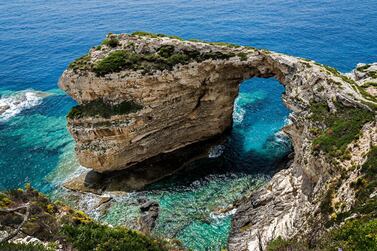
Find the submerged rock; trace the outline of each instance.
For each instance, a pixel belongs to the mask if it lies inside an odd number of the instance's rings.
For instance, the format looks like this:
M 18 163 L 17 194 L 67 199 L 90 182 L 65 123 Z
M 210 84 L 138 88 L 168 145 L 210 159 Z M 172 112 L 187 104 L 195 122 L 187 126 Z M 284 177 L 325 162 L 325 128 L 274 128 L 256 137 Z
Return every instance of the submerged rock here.
M 157 220 L 159 213 L 159 206 L 158 202 L 152 201 L 148 201 L 144 203 L 140 206 L 141 215 L 140 218 L 141 231 L 145 233 L 149 233 L 154 229 L 156 220 Z

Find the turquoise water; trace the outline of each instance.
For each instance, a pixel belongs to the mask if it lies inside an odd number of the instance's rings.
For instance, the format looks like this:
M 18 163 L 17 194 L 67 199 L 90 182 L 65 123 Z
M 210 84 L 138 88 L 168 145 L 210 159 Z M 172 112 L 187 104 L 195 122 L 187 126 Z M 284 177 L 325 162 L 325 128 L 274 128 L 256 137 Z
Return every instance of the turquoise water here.
M 90 47 L 99 43 L 108 32 L 129 32 L 140 30 L 178 35 L 187 38 L 229 42 L 269 49 L 311 59 L 336 67 L 345 72 L 351 70 L 358 62 L 377 62 L 377 0 L 355 1 L 345 0 L 295 1 L 291 0 L 251 1 L 241 0 L 235 1 L 173 1 L 169 0 L 157 1 L 116 0 L 102 1 L 68 1 L 17 0 L 0 3 L 0 110 L 6 109 L 0 116 L 0 189 L 18 187 L 27 182 L 45 192 L 51 192 L 66 178 L 74 175 L 78 165 L 73 153 L 74 143 L 65 127 L 65 114 L 76 103 L 55 87 L 59 77 L 70 61 L 87 52 Z M 137 215 L 136 208 L 127 203 L 143 196 L 160 201 L 162 211 L 155 230 L 156 235 L 176 237 L 195 250 L 218 246 L 226 241 L 231 215 L 217 213 L 231 204 L 245 193 L 250 192 L 267 180 L 282 158 L 290 150 L 290 145 L 278 131 L 285 123 L 289 112 L 283 105 L 280 99 L 283 87 L 273 80 L 254 79 L 242 85 L 234 116 L 234 128 L 226 143 L 214 149 L 210 156 L 219 156 L 196 164 L 188 173 L 180 173 L 118 202 L 102 220 L 132 225 Z

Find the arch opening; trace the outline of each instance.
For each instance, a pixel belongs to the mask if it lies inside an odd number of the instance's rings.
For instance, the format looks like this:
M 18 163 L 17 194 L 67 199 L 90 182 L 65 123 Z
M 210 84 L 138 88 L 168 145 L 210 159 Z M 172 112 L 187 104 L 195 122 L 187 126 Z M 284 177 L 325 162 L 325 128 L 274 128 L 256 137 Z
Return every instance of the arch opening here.
M 285 87 L 276 80 L 271 78 L 253 78 L 243 82 L 240 86 L 239 94 L 235 102 L 232 129 L 222 144 L 213 145 L 206 158 L 200 158 L 174 174 L 148 186 L 140 191 L 134 193 L 133 197 L 124 201 L 108 212 L 104 220 L 111 224 L 120 224 L 118 213 L 125 210 L 131 212 L 138 209 L 136 201 L 141 198 L 158 201 L 160 205 L 160 216 L 152 233 L 165 237 L 173 237 L 179 239 L 188 247 L 194 250 L 201 250 L 226 246 L 231 222 L 231 216 L 234 211 L 232 205 L 246 194 L 249 194 L 267 182 L 274 172 L 288 162 L 287 156 L 292 152 L 290 140 L 279 131 L 286 124 L 290 113 L 283 103 L 281 97 Z M 138 217 L 129 217 L 125 223 L 132 224 Z

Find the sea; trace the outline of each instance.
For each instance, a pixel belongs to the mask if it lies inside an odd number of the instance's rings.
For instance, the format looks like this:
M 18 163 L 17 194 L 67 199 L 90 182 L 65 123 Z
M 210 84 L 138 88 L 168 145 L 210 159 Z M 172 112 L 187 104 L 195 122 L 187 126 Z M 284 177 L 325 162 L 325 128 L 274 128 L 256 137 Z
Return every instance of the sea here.
M 64 181 L 80 174 L 83 168 L 79 165 L 74 153 L 75 143 L 66 128 L 66 113 L 77 103 L 56 87 L 59 77 L 70 62 L 101 42 L 108 33 L 130 33 L 136 31 L 145 31 L 179 36 L 186 39 L 227 42 L 251 46 L 311 59 L 336 68 L 343 72 L 349 72 L 359 63 L 377 62 L 377 0 L 354 1 L 350 0 L 262 0 L 130 0 L 124 1 L 116 0 L 98 1 L 17 0 L 11 1 L 0 0 L 0 190 L 22 187 L 27 183 L 49 195 L 58 190 Z M 239 95 L 235 103 L 232 131 L 223 144 L 213 146 L 208 153 L 208 159 L 178 173 L 138 191 L 132 191 L 114 202 L 106 214 L 97 218 L 101 221 L 116 225 L 132 226 L 140 215 L 136 201 L 141 198 L 158 201 L 160 205 L 160 215 L 152 234 L 164 238 L 176 238 L 191 250 L 218 250 L 226 245 L 234 212 L 231 208 L 236 201 L 256 190 L 268 181 L 281 165 L 282 161 L 293 150 L 289 139 L 280 129 L 288 124 L 290 111 L 285 107 L 281 99 L 284 88 L 276 79 L 250 79 L 241 84 Z

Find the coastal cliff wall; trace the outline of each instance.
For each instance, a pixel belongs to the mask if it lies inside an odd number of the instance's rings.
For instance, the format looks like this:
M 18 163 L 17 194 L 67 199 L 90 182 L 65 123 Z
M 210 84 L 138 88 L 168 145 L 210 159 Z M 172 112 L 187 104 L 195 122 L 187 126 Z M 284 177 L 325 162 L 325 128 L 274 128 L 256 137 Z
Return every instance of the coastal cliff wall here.
M 156 38 L 137 36 L 121 35 L 117 37 L 119 45 L 113 47 L 102 45 L 100 49 L 92 49 L 87 56 L 84 69 L 72 67 L 66 70 L 60 80 L 59 86 L 77 101 L 85 110 L 85 104 L 100 106 L 104 103 L 116 105 L 125 102 L 136 103 L 140 108 L 133 112 L 120 114 L 108 115 L 101 111 L 93 115 L 77 114 L 68 117 L 68 127 L 77 143 L 76 152 L 79 160 L 82 165 L 100 172 L 120 170 L 161 153 L 173 151 L 187 145 L 221 133 L 232 124 L 233 103 L 238 94 L 239 85 L 244 80 L 253 77 L 276 77 L 285 87 L 284 102 L 296 113 L 309 107 L 312 100 L 332 100 L 340 95 L 344 99 L 351 99 L 352 95 L 361 96 L 349 87 L 341 92 L 335 91 L 340 88 L 334 84 L 328 84 L 330 79 L 336 78 L 314 63 L 285 55 L 244 47 L 229 47 L 196 42 L 190 42 L 167 38 Z M 165 47 L 174 50 L 169 54 L 181 56 L 181 52 L 203 55 L 204 61 L 187 60 L 164 70 L 154 69 L 148 65 L 135 70 L 127 68 L 101 75 L 88 69 L 97 67 L 99 62 L 115 52 L 124 51 L 134 54 L 126 55 L 127 60 L 135 55 L 159 55 Z
M 234 101 L 238 94 L 239 86 L 242 81 L 254 77 L 275 77 L 285 88 L 282 101 L 292 110 L 292 124 L 284 129 L 293 141 L 295 156 L 290 167 L 277 173 L 266 186 L 241 202 L 234 218 L 229 244 L 229 250 L 258 250 L 265 247 L 269 241 L 279 236 L 289 238 L 303 232 L 313 232 L 313 222 L 327 216 L 320 214 L 309 222 L 310 214 L 321 208 L 321 201 L 335 179 L 345 179 L 355 171 L 353 178 L 358 176 L 353 166 L 360 166 L 365 161 L 365 157 L 375 143 L 376 122 L 373 110 L 376 106 L 376 100 L 372 93 L 362 86 L 365 82 L 364 71 L 355 71 L 353 75 L 345 76 L 332 68 L 304 59 L 264 50 L 221 43 L 208 43 L 197 41 L 183 41 L 179 38 L 143 33 L 136 33 L 131 35 L 123 34 L 118 35 L 110 34 L 101 46 L 91 49 L 88 54 L 72 63 L 60 79 L 59 86 L 79 103 L 68 115 L 68 127 L 76 142 L 76 153 L 81 164 L 98 172 L 105 172 L 125 169 L 157 155 L 172 152 L 185 146 L 208 139 L 222 133 L 231 126 Z M 332 197 L 346 198 L 345 208 L 351 208 L 354 196 L 346 188 Z M 345 120 L 356 123 L 344 128 L 345 140 L 338 130 L 343 110 Z M 328 141 L 338 136 L 341 143 L 336 149 L 328 148 Z M 358 150 L 349 157 L 349 144 L 357 144 Z M 358 129 L 363 131 L 362 136 L 348 135 Z M 346 130 L 356 127 L 351 133 Z M 356 119 L 354 114 L 360 114 Z

